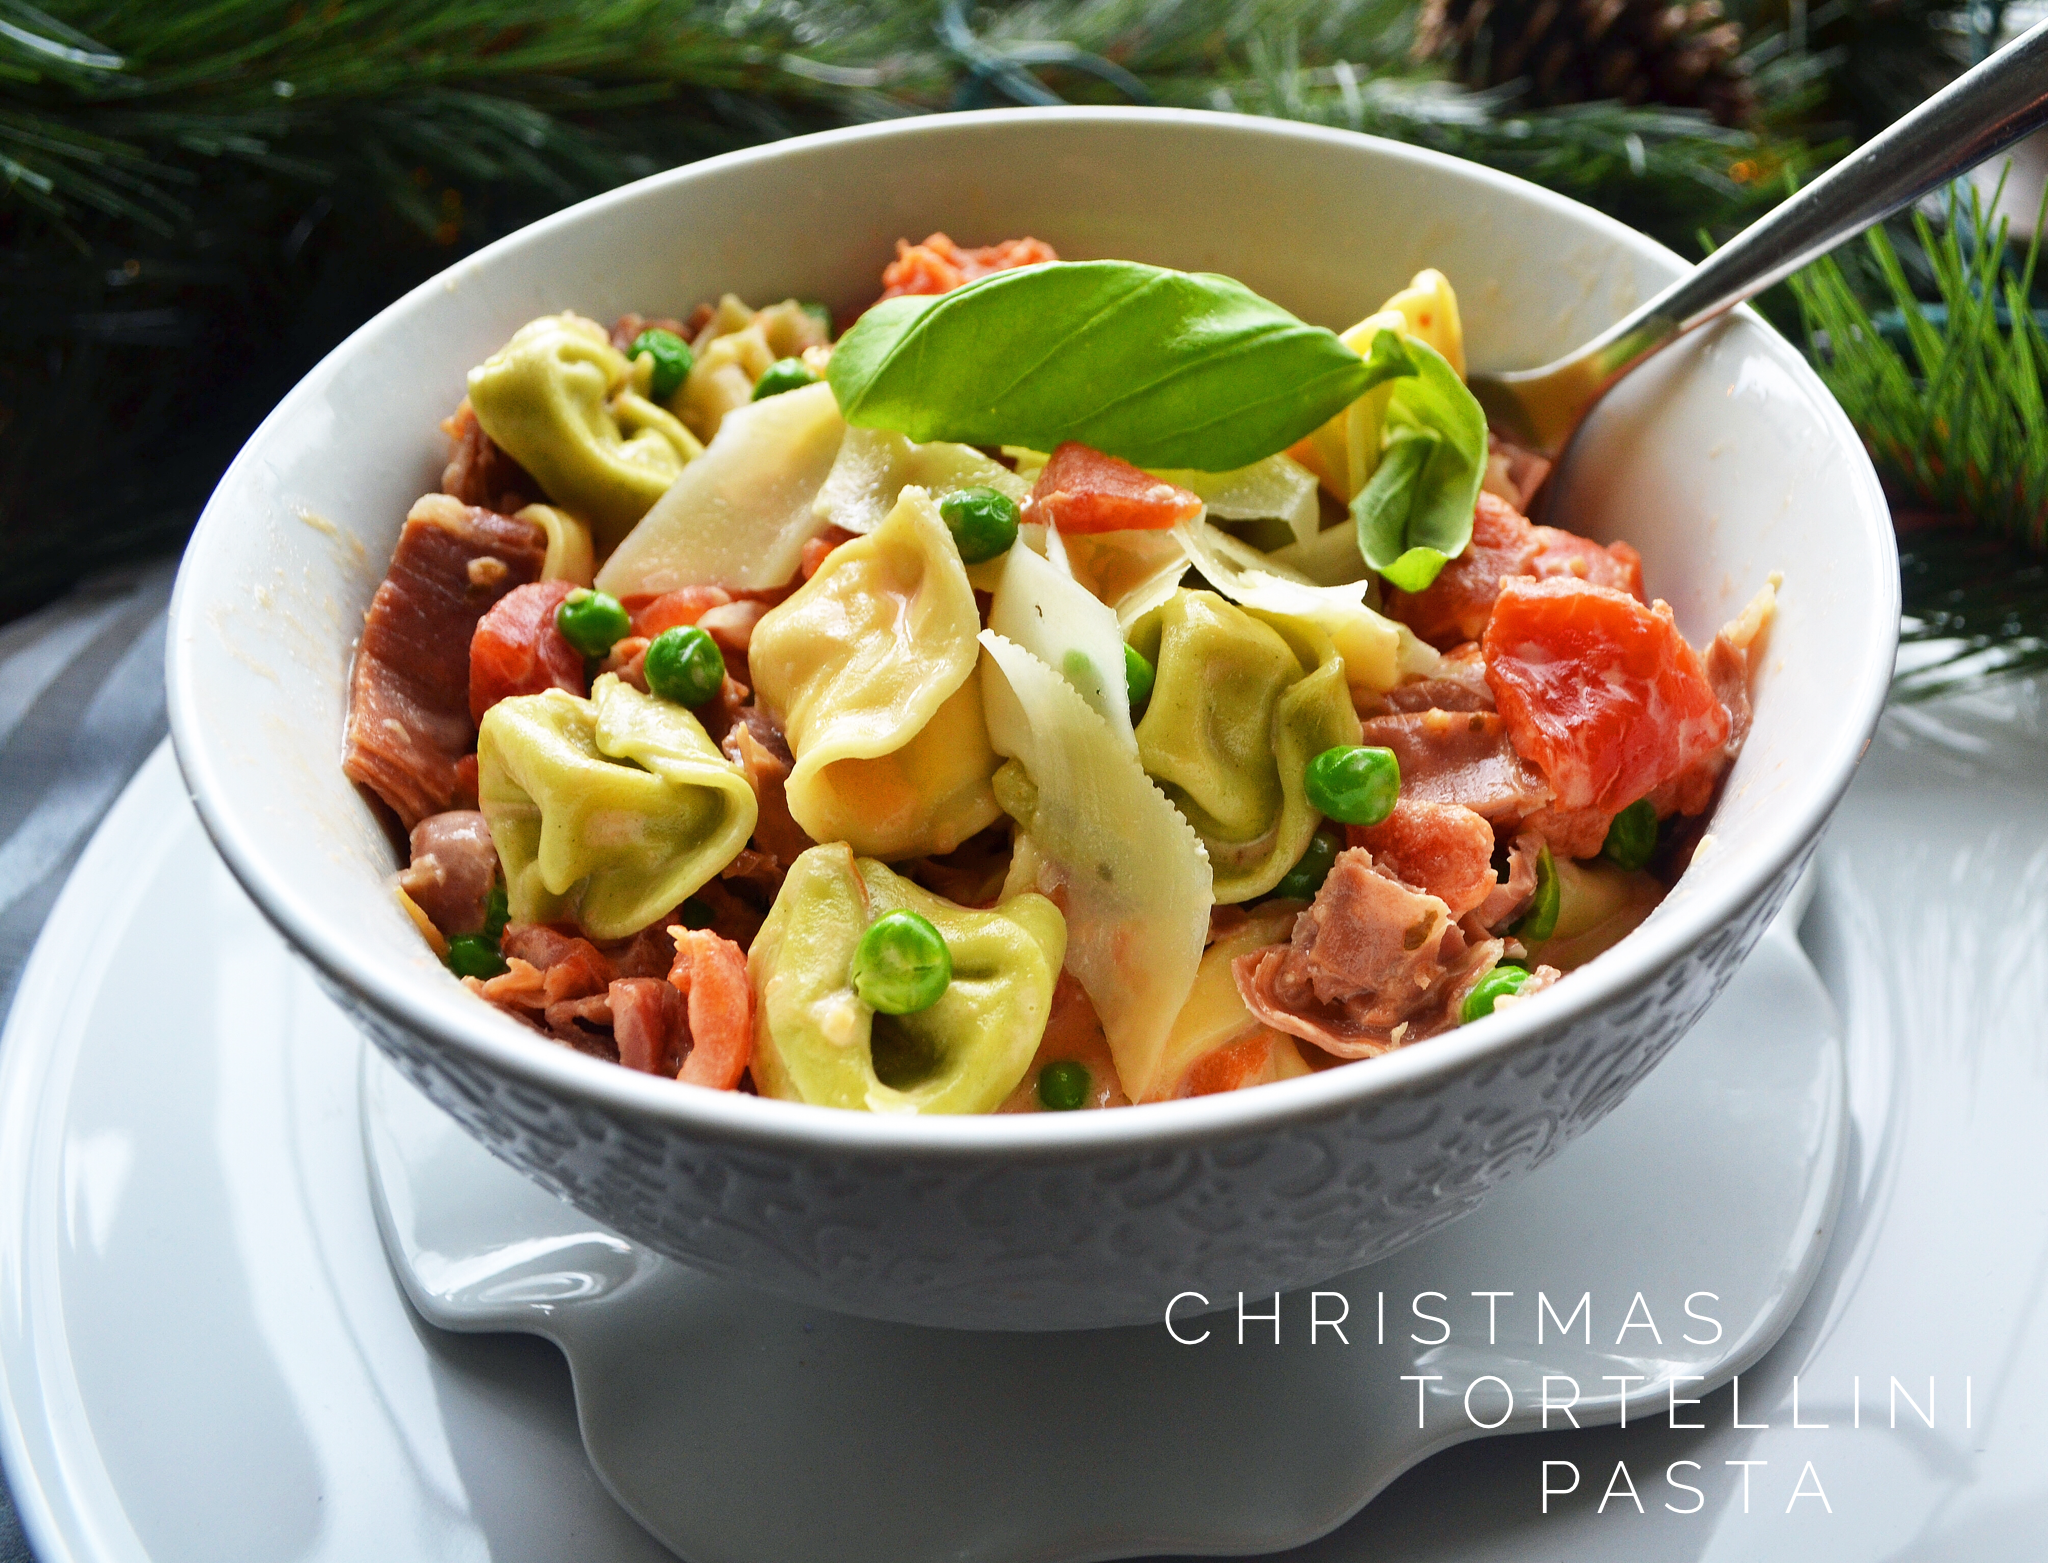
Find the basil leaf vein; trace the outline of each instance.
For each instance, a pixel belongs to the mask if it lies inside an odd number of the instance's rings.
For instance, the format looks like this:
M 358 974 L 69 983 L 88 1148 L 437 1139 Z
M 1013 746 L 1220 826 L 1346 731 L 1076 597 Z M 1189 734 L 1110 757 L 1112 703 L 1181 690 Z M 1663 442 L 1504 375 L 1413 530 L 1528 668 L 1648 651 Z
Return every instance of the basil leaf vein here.
M 1115 261 L 1054 263 L 997 273 L 940 296 L 888 300 L 869 311 L 835 346 L 827 378 L 849 424 L 895 430 L 915 440 L 1047 448 L 1073 439 L 1138 465 L 1226 472 L 1262 460 L 1307 435 L 1373 385 L 1375 368 L 1328 331 L 1308 325 L 1233 279 Z

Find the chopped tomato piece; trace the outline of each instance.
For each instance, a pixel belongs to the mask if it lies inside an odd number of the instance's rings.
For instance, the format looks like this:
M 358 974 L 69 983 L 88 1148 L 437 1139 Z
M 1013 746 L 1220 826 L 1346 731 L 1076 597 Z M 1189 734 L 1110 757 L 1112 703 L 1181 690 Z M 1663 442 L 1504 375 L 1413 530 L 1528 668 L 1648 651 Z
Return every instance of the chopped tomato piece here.
M 1075 535 L 1130 530 L 1163 530 L 1199 517 L 1204 508 L 1202 499 L 1190 491 L 1157 478 L 1121 460 L 1070 440 L 1057 446 L 1039 476 L 1027 504 L 1026 518 Z
M 470 706 L 473 720 L 480 723 L 485 713 L 501 699 L 561 688 L 580 696 L 587 694 L 582 655 L 572 647 L 556 626 L 556 610 L 575 585 L 567 581 L 546 581 L 519 587 L 498 602 L 478 623 L 470 647 Z
M 685 996 L 691 1049 L 677 1078 L 685 1083 L 721 1090 L 735 1089 L 751 1058 L 753 1046 L 753 997 L 745 953 L 738 945 L 706 929 L 673 929 L 677 950 L 668 981 Z
M 1663 603 L 1650 608 L 1623 592 L 1566 575 L 1546 580 L 1515 579 L 1503 584 L 1482 643 L 1487 679 L 1516 750 L 1542 770 L 1560 810 L 1595 809 L 1612 816 L 1726 742 L 1731 722 L 1694 649 L 1684 640 Z
M 918 246 L 897 240 L 897 259 L 884 268 L 882 299 L 906 295 L 931 295 L 943 293 L 997 271 L 1056 261 L 1059 257 L 1050 245 L 1030 237 L 1008 240 L 987 247 L 961 248 L 944 233 L 934 233 Z
M 1493 866 L 1494 833 L 1487 821 L 1471 809 L 1458 805 L 1403 797 L 1388 818 L 1374 826 L 1347 826 L 1347 845 L 1369 849 L 1374 863 L 1404 883 L 1443 900 L 1455 920 L 1480 905 L 1498 882 Z
M 733 600 L 729 592 L 712 585 L 691 585 L 647 599 L 636 598 L 625 602 L 631 616 L 633 635 L 651 640 L 669 628 L 692 626 L 709 609 L 727 604 Z
M 1626 541 L 1604 546 L 1562 529 L 1538 526 L 1532 529 L 1538 545 L 1532 564 L 1533 575 L 1544 579 L 1568 575 L 1628 593 L 1640 601 L 1644 599 L 1641 555 Z

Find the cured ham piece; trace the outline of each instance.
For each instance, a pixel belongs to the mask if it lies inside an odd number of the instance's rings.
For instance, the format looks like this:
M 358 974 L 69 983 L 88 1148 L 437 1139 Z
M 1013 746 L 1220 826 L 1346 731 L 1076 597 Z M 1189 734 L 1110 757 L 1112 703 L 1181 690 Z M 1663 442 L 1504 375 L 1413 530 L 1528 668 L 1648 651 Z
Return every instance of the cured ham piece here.
M 414 827 L 410 836 L 410 866 L 399 875 L 399 886 L 446 937 L 475 934 L 484 928 L 489 894 L 500 866 L 484 815 L 476 810 L 456 810 L 429 816 Z
M 483 431 L 466 396 L 453 415 L 441 425 L 451 444 L 450 458 L 442 475 L 442 492 L 466 505 L 473 505 L 509 515 L 544 497 L 540 486 L 523 467 Z
M 517 957 L 542 972 L 544 997 L 550 1003 L 604 994 L 617 973 L 610 961 L 592 942 L 547 926 L 515 923 L 504 929 L 500 949 L 509 960 Z
M 583 656 L 563 636 L 556 623 L 556 611 L 576 586 L 572 581 L 556 580 L 523 585 L 505 596 L 477 623 L 469 648 L 468 704 L 473 721 L 478 725 L 489 708 L 504 698 L 542 693 L 551 688 L 561 688 L 580 697 L 588 694 Z
M 475 804 L 473 772 L 457 769 L 474 747 L 476 728 L 470 710 L 470 641 L 480 618 L 510 592 L 537 579 L 547 551 L 545 533 L 536 523 L 469 506 L 445 495 L 428 495 L 411 507 L 386 578 L 373 598 L 353 665 L 343 770 L 388 803 L 408 830 L 428 815 Z
M 1416 801 L 1459 805 L 1492 822 L 1522 819 L 1548 802 L 1552 792 L 1540 773 L 1516 752 L 1503 717 L 1493 712 L 1429 711 L 1372 717 L 1363 721 L 1361 744 L 1391 749 L 1400 765 L 1402 797 Z
M 1516 836 L 1509 849 L 1508 878 L 1495 884 L 1473 913 L 1470 924 L 1490 932 L 1497 930 L 1522 913 L 1532 901 L 1538 882 L 1537 866 L 1544 839 L 1534 831 L 1523 831 Z
M 606 992 L 620 1063 L 629 1068 L 673 1078 L 681 1067 L 687 1037 L 686 1004 L 682 993 L 658 976 L 615 979 Z
M 1665 604 L 1647 607 L 1623 592 L 1567 576 L 1545 580 L 1513 580 L 1504 584 L 1482 643 L 1488 679 L 1514 747 L 1541 770 L 1560 813 L 1611 817 L 1727 743 L 1733 725 L 1697 654 L 1679 632 Z M 1571 851 L 1577 857 L 1591 833 L 1587 825 Z
M 739 711 L 720 748 L 739 767 L 757 797 L 757 821 L 751 844 L 772 870 L 771 890 L 779 887 L 784 873 L 797 856 L 815 844 L 794 820 L 787 803 L 785 784 L 795 762 L 783 734 L 770 717 L 753 705 Z
M 1476 643 L 1466 642 L 1442 658 L 1434 675 L 1399 684 L 1379 697 L 1378 711 L 1360 711 L 1362 715 L 1440 710 L 1449 712 L 1494 711 L 1493 695 L 1485 680 L 1484 662 Z
M 1402 797 L 1388 818 L 1376 825 L 1347 827 L 1348 845 L 1369 849 L 1376 869 L 1443 902 L 1454 921 L 1480 906 L 1498 885 L 1493 866 L 1494 837 L 1492 828 L 1482 816 L 1463 806 Z
M 1296 919 L 1289 944 L 1254 951 L 1233 962 L 1233 976 L 1244 1004 L 1259 1021 L 1347 1059 L 1373 1056 L 1454 1026 L 1463 992 L 1498 961 L 1502 946 L 1492 939 L 1469 945 L 1441 899 L 1399 882 L 1381 869 L 1368 849 L 1353 847 L 1340 854 L 1311 906 Z
M 1481 492 L 1475 511 L 1473 537 L 1464 552 L 1447 564 L 1427 590 L 1412 594 L 1392 589 L 1387 596 L 1387 613 L 1408 625 L 1417 636 L 1443 650 L 1482 638 L 1503 584 L 1510 579 L 1571 577 L 1642 596 L 1641 557 L 1626 543 L 1604 546 L 1560 529 L 1535 526 L 1505 500 L 1490 492 Z
M 1122 531 L 1163 530 L 1195 520 L 1204 513 L 1204 501 L 1193 492 L 1148 474 L 1133 465 L 1073 441 L 1058 444 L 1040 473 L 1025 506 L 1025 519 L 1077 535 Z
M 930 235 L 922 244 L 914 245 L 897 240 L 897 258 L 884 268 L 882 300 L 905 295 L 936 295 L 998 271 L 1057 261 L 1059 257 L 1050 245 L 1031 237 L 1008 240 L 980 248 L 960 247 L 943 232 Z

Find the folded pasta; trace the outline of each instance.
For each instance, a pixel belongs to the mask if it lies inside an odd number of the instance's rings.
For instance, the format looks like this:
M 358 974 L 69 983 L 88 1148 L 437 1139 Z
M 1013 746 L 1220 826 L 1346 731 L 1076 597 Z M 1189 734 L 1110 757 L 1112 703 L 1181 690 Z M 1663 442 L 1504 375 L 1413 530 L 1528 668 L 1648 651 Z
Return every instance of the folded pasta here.
M 1308 761 L 1326 749 L 1360 743 L 1361 725 L 1348 693 L 1342 661 L 1328 636 L 1308 621 L 1246 611 L 1208 592 L 1183 589 L 1134 628 L 1132 645 L 1156 664 L 1157 678 L 1148 709 L 1136 732 L 1141 763 L 1203 839 L 1214 875 L 1214 898 L 1219 903 L 1239 903 L 1269 892 L 1306 849 L 1320 816 L 1307 799 L 1302 778 Z
M 1000 816 L 990 781 L 998 763 L 985 726 L 976 667 L 980 616 L 957 548 L 928 493 L 912 486 L 878 529 L 833 550 L 809 582 L 762 618 L 752 632 L 749 656 L 759 702 L 782 728 L 796 761 L 785 787 L 791 815 L 813 840 L 847 842 L 859 855 L 890 859 L 950 851 Z
M 500 700 L 480 724 L 478 796 L 502 865 L 512 921 L 546 924 L 572 918 L 594 939 L 624 938 L 664 915 L 718 873 L 743 848 L 757 821 L 755 794 L 737 767 L 723 757 L 693 715 L 606 675 L 598 679 L 587 701 L 562 690 Z
M 963 909 L 839 844 L 817 846 L 798 856 L 750 953 L 749 968 L 756 995 L 755 1079 L 762 1094 L 819 1105 L 893 1113 L 979 1113 L 993 1110 L 1021 1081 L 1044 1029 L 1066 944 L 1064 919 L 1050 900 L 1033 892 L 1012 896 L 990 910 Z M 855 950 L 872 921 L 891 911 L 909 911 L 928 919 L 944 939 L 952 962 L 952 978 L 938 1002 L 913 1014 L 880 1015 L 861 1000 L 848 976 Z
M 701 445 L 670 413 L 635 391 L 631 365 L 598 323 L 567 313 L 532 320 L 467 378 L 471 406 L 482 430 L 537 480 L 551 501 L 590 521 L 600 554 L 614 548 L 701 450 Z

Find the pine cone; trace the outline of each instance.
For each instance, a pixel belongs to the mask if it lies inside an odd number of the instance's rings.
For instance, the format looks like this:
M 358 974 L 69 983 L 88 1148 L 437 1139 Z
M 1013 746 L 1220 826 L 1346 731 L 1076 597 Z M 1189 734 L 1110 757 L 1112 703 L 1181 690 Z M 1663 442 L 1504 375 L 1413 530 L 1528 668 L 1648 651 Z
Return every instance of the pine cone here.
M 1416 57 L 1447 61 L 1467 87 L 1485 89 L 1525 80 L 1530 104 L 1544 106 L 1605 99 L 1703 109 L 1724 126 L 1743 123 L 1755 108 L 1739 23 L 1725 19 L 1719 0 L 1433 0 L 1424 0 L 1417 24 Z

